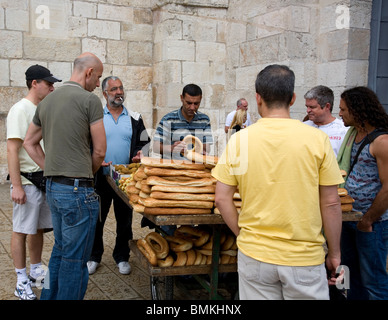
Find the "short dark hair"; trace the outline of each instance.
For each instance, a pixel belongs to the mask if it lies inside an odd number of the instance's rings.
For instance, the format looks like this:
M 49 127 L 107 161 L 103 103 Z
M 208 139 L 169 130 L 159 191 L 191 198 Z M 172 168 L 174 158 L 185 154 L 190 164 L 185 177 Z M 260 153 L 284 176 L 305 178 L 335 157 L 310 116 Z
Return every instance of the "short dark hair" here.
M 198 85 L 194 84 L 188 84 L 183 88 L 182 95 L 184 98 L 185 94 L 187 94 L 191 96 L 202 96 L 202 91 L 200 87 Z
M 289 105 L 292 99 L 294 92 L 295 79 L 295 75 L 293 71 L 288 67 L 284 65 L 279 65 L 276 64 L 265 67 L 258 75 L 255 84 L 256 93 L 258 93 L 265 102 L 269 108 L 270 107 L 275 104 Z
M 37 83 L 39 83 L 43 81 L 42 79 L 34 79 L 34 80 L 26 80 L 26 85 L 28 88 L 30 90 L 32 86 L 32 82 L 35 80 L 36 80 Z
M 320 106 L 322 110 L 328 102 L 330 105 L 330 111 L 331 113 L 333 109 L 334 99 L 334 94 L 332 90 L 329 87 L 321 85 L 319 85 L 312 88 L 308 91 L 306 93 L 304 96 L 305 99 L 312 99 L 317 100 L 317 102 Z

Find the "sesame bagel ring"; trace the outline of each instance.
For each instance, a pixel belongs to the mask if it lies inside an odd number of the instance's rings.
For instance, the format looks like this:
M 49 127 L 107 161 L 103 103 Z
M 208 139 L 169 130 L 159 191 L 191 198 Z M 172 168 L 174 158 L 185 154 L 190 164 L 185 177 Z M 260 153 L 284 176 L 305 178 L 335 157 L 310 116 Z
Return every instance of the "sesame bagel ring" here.
M 186 143 L 187 146 L 191 146 L 192 144 L 192 148 L 191 149 L 187 149 L 193 152 L 197 152 L 201 154 L 203 153 L 203 144 L 200 139 L 192 135 L 188 135 L 184 137 L 182 141 Z
M 167 240 L 160 235 L 159 233 L 155 232 L 150 232 L 145 238 L 145 239 L 150 246 L 151 246 L 154 251 L 156 255 L 157 259 L 165 259 L 167 256 L 169 252 L 169 246 Z
M 169 247 L 175 252 L 181 252 L 189 250 L 193 247 L 193 243 L 190 241 L 186 239 L 180 237 L 172 236 L 166 236 L 165 238 L 169 243 Z
M 173 264 L 173 266 L 185 266 L 187 261 L 187 256 L 186 252 L 182 251 L 184 252 L 177 252 L 177 258 Z
M 139 239 L 137 242 L 137 246 L 140 251 L 147 259 L 150 263 L 151 265 L 156 266 L 157 266 L 157 258 L 155 253 L 152 248 L 147 242 L 145 239 Z
M 188 235 L 189 237 L 193 237 L 193 243 L 195 247 L 200 247 L 205 244 L 209 240 L 210 236 L 211 235 L 207 232 L 198 228 L 190 226 L 180 226 L 180 227 L 176 229 L 176 231 L 175 235 L 179 237 L 179 233 L 183 234 L 184 236 Z
M 169 255 L 164 259 L 158 259 L 157 262 L 158 266 L 161 267 L 169 267 L 173 265 L 174 261 L 173 257 L 170 255 Z

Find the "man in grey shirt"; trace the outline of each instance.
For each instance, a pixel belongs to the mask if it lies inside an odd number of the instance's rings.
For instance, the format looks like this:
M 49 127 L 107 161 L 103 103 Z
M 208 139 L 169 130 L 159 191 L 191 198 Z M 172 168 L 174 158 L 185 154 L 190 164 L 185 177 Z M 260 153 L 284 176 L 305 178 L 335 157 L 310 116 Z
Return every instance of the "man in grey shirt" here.
M 94 192 L 93 175 L 99 168 L 105 156 L 106 148 L 106 140 L 103 122 L 103 112 L 101 100 L 91 92 L 99 85 L 103 70 L 102 62 L 92 53 L 84 53 L 74 60 L 74 68 L 71 78 L 55 91 L 56 95 L 42 101 L 38 106 L 33 121 L 28 130 L 24 143 L 24 147 L 34 161 L 44 170 L 44 174 L 47 178 L 46 190 L 47 198 L 52 214 L 55 242 L 49 264 L 49 287 L 42 290 L 41 299 L 76 300 L 83 299 L 87 286 L 89 274 L 86 264 L 90 256 L 99 209 L 98 195 Z M 43 137 L 45 148 L 45 154 L 38 142 Z

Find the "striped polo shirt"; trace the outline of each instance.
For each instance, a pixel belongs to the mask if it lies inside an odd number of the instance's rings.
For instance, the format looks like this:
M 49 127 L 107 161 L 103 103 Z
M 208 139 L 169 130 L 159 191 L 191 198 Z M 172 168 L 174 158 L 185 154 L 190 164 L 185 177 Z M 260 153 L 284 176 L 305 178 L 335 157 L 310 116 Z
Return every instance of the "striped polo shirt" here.
M 180 108 L 165 115 L 161 120 L 157 128 L 154 136 L 154 140 L 162 143 L 166 145 L 172 145 L 174 142 L 183 140 L 184 137 L 188 135 L 193 135 L 197 137 L 205 144 L 212 144 L 213 140 L 210 121 L 209 117 L 205 113 L 198 112 L 190 122 L 185 119 Z

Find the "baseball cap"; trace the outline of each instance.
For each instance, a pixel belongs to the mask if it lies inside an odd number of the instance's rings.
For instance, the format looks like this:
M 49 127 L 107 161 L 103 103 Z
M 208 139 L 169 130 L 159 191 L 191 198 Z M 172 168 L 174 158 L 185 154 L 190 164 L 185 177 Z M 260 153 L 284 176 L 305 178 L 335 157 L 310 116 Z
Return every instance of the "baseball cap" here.
M 26 72 L 25 71 L 26 79 L 27 80 L 45 80 L 52 83 L 57 82 L 61 82 L 62 80 L 57 78 L 53 76 L 49 69 L 46 68 L 40 65 L 36 64 L 28 68 Z

